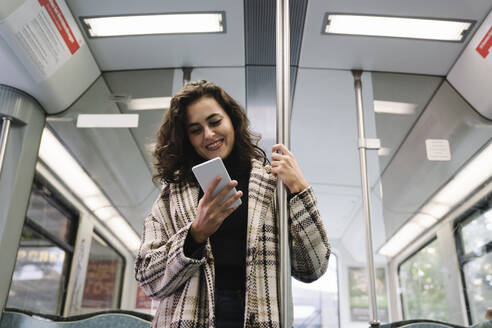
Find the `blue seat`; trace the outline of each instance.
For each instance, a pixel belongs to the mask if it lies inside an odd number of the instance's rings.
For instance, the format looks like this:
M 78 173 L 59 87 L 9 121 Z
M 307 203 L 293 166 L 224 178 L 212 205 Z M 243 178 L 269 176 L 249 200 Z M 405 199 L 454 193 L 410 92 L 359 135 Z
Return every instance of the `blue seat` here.
M 144 315 L 139 313 L 127 311 L 115 311 L 94 313 L 78 316 L 65 318 L 32 314 L 19 311 L 7 310 L 3 312 L 0 324 L 0 328 L 106 328 L 110 327 L 129 328 L 149 328 L 152 316 Z
M 420 319 L 422 320 L 410 320 L 395 322 L 387 324 L 381 325 L 381 328 L 466 328 L 463 326 L 439 321 Z M 492 328 L 492 320 L 487 320 L 485 321 L 471 326 L 471 328 Z

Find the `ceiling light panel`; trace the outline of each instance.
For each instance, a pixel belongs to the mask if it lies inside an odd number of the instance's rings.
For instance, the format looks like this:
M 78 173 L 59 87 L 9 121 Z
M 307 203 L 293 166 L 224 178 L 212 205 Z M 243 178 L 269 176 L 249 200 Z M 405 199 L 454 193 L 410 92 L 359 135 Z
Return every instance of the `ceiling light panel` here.
M 127 109 L 132 110 L 144 110 L 165 109 L 169 109 L 172 97 L 153 97 L 149 98 L 140 98 L 130 99 L 127 103 Z
M 378 16 L 341 14 L 328 14 L 327 12 L 323 28 L 323 33 L 328 34 L 343 34 L 365 36 L 393 37 L 402 38 L 419 39 L 462 42 L 474 21 L 465 21 L 400 17 Z
M 138 128 L 139 114 L 80 114 L 77 116 L 76 127 L 79 128 Z
M 142 35 L 165 34 L 183 34 L 206 33 L 221 33 L 225 32 L 225 12 L 208 12 L 206 13 L 182 13 L 164 14 L 142 15 L 119 16 L 99 17 L 82 17 L 81 19 L 90 37 L 94 38 L 101 37 L 129 36 Z
M 414 115 L 418 106 L 417 104 L 401 102 L 383 101 L 378 100 L 374 100 L 374 111 L 377 113 L 391 114 L 404 115 Z

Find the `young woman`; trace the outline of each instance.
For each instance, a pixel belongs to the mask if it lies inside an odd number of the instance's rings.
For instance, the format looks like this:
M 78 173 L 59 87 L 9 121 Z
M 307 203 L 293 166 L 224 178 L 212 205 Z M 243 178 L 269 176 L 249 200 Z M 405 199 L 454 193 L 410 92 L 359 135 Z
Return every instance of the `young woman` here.
M 276 188 L 277 178 L 281 179 L 289 191 L 289 214 L 292 276 L 304 282 L 314 281 L 326 272 L 330 249 L 312 188 L 308 185 L 293 155 L 284 145 L 273 146 L 271 166 L 267 164 L 266 154 L 256 144 L 259 139 L 249 131 L 249 122 L 241 106 L 220 87 L 207 81 L 190 82 L 173 97 L 170 107 L 157 134 L 158 140 L 155 153 L 157 173 L 154 179 L 166 185 L 145 221 L 141 247 L 135 262 L 135 277 L 148 296 L 160 302 L 152 327 L 280 327 L 278 277 L 278 229 L 276 221 Z M 203 194 L 190 169 L 195 165 L 220 156 L 233 180 L 215 198 L 212 194 L 220 179 L 216 177 Z M 234 186 L 239 191 L 226 201 L 225 197 Z M 242 198 L 242 205 L 228 209 L 238 198 Z

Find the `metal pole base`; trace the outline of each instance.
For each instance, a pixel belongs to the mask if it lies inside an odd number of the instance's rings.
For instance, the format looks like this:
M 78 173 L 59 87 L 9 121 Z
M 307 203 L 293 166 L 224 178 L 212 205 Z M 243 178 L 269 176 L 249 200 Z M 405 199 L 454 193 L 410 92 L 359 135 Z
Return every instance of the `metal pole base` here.
M 370 324 L 370 328 L 379 328 L 380 326 L 380 322 L 378 321 L 373 321 L 369 322 Z

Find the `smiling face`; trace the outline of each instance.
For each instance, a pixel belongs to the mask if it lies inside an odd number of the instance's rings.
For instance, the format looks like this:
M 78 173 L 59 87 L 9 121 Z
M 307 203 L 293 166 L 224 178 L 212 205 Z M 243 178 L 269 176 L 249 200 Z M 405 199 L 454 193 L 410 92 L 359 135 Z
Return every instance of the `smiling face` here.
M 221 157 L 223 159 L 227 158 L 232 151 L 235 140 L 234 129 L 230 118 L 223 108 L 219 105 L 215 98 L 205 96 L 200 98 L 196 101 L 188 105 L 186 112 L 186 130 L 190 142 L 198 154 L 202 157 L 207 160 L 217 157 Z

